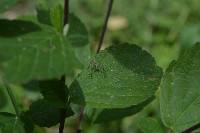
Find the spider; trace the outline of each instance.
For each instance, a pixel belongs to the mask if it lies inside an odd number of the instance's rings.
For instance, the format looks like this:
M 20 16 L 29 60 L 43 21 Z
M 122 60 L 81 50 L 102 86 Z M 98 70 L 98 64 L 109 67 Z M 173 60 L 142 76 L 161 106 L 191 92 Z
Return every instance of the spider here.
M 89 65 L 88 68 L 90 71 L 89 75 L 91 76 L 89 77 L 93 77 L 93 73 L 97 73 L 95 72 L 101 73 L 105 72 L 104 66 L 103 65 L 99 63 L 94 60 L 92 60 Z

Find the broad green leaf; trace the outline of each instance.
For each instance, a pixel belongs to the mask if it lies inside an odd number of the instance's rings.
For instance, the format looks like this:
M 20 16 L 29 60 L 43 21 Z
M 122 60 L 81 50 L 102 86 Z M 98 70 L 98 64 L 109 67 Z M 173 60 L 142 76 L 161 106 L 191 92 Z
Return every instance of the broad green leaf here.
M 70 44 L 68 40 L 66 39 L 60 34 L 54 31 L 51 27 L 47 26 L 42 26 L 44 27 L 42 31 L 29 33 L 19 37 L 9 38 L 0 38 L 0 74 L 1 78 L 7 82 L 14 83 L 25 83 L 32 80 L 39 80 L 50 79 L 54 78 L 59 77 L 64 74 L 68 74 L 72 72 L 76 68 L 82 67 L 78 60 L 75 56 L 73 49 Z
M 31 118 L 35 124 L 41 127 L 50 127 L 55 125 L 59 123 L 60 117 L 60 109 L 58 108 L 56 108 L 47 102 L 48 101 L 43 100 L 39 100 L 35 102 L 30 106 L 29 114 L 31 117 Z
M 91 57 L 89 41 L 89 37 L 88 32 L 83 22 L 77 17 L 73 14 L 70 14 L 69 21 L 69 28 L 67 33 L 67 37 L 70 42 L 72 45 L 74 47 L 77 58 L 81 61 L 81 63 L 85 65 L 85 66 L 88 65 L 90 57 Z
M 57 107 L 67 108 L 66 107 L 66 106 L 68 103 L 68 89 L 66 85 L 65 86 L 65 81 L 62 81 L 58 79 L 53 79 L 55 80 L 40 81 L 39 84 L 40 90 L 42 94 L 43 95 L 45 100 L 54 105 Z
M 93 108 L 123 108 L 138 104 L 144 101 L 153 96 L 155 92 L 158 88 L 162 74 L 162 70 L 156 64 L 154 58 L 150 54 L 143 50 L 139 47 L 135 45 L 125 44 L 121 44 L 112 46 L 96 55 L 96 57 L 92 59 L 88 67 L 81 74 L 77 79 L 71 86 L 70 91 L 72 99 L 72 102 L 79 104 L 85 105 L 85 104 Z
M 12 114 L 6 113 L 0 113 L 0 131 L 2 131 L 2 133 L 27 133 L 24 127 L 25 125 L 21 120 L 21 119 L 16 116 Z M 28 131 L 31 132 L 31 130 Z
M 32 22 L 28 21 L 18 20 L 12 20 L 0 19 L 0 37 L 13 37 L 23 35 L 27 33 L 39 31 L 42 29 L 37 25 Z
M 91 121 L 94 123 L 103 123 L 121 119 L 125 117 L 133 115 L 139 112 L 146 106 L 155 98 L 153 97 L 152 97 L 141 103 L 140 104 L 131 106 L 131 107 L 119 109 L 94 109 L 93 113 L 92 111 L 92 116 L 88 116 L 92 118 L 88 118 L 93 120 Z
M 158 120 L 154 118 L 142 117 L 135 120 L 136 124 L 140 130 L 144 133 L 166 133 L 165 129 L 162 124 L 161 121 Z
M 195 46 L 187 50 L 183 53 L 180 56 L 177 61 L 173 61 L 170 65 L 165 74 L 162 81 L 161 88 L 161 93 L 160 97 L 161 103 L 161 109 L 162 119 L 166 126 L 178 133 L 184 131 L 184 130 L 193 126 L 200 122 L 200 105 L 199 107 L 200 99 L 200 70 L 199 72 L 200 64 L 200 44 L 196 44 Z
M 19 0 L 1 0 L 0 3 L 0 13 L 6 11 L 7 10 L 16 4 Z

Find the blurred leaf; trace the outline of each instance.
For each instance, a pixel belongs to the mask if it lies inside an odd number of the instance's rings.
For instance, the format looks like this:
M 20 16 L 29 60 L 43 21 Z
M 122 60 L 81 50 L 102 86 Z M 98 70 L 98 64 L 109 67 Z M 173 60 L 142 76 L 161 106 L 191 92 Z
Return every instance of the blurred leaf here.
M 139 112 L 146 106 L 151 102 L 153 101 L 154 97 L 153 97 L 151 98 L 150 98 L 143 102 L 138 104 L 139 105 L 135 105 L 127 108 L 117 109 L 94 109 L 94 114 L 93 112 L 91 117 L 92 121 L 92 122 L 97 123 L 106 123 L 112 121 L 121 119 L 125 117 L 133 115 Z
M 143 133 L 166 133 L 166 132 L 161 122 L 161 121 L 158 120 L 153 118 L 143 117 L 138 118 L 136 121 L 135 120 L 137 126 L 138 126 Z
M 48 101 L 43 100 L 39 100 L 35 102 L 30 106 L 29 114 L 34 123 L 41 127 L 50 127 L 55 125 L 59 123 L 60 119 L 60 109 L 58 108 L 56 108 L 47 102 Z
M 30 106 L 30 108 L 29 112 L 28 112 L 31 118 L 35 124 L 41 127 L 50 127 L 55 125 L 59 123 L 60 119 L 60 117 L 61 109 L 54 106 L 47 101 L 45 100 L 39 100 L 35 102 Z M 74 114 L 70 107 L 67 108 L 69 108 L 67 112 L 66 117 L 72 116 Z
M 74 48 L 77 57 L 81 62 L 81 63 L 85 65 L 85 66 L 88 65 L 90 57 L 90 50 L 89 39 L 88 32 L 85 26 L 81 20 L 73 14 L 70 14 L 69 23 L 69 28 L 67 33 L 67 37 L 70 42 Z
M 68 103 L 68 89 L 66 85 L 65 86 L 65 81 L 62 81 L 58 79 L 56 79 L 52 80 L 40 81 L 39 84 L 40 90 L 42 94 L 43 95 L 45 100 L 57 107 L 66 108 L 66 107 Z
M 52 16 L 51 12 L 58 11 L 61 9 L 63 8 L 58 6 L 63 5 L 64 1 L 62 0 L 36 0 L 36 4 L 37 16 L 38 21 L 43 24 L 52 25 L 52 21 L 51 14 Z M 58 15 L 57 12 L 56 14 Z M 58 8 L 59 10 L 57 10 Z M 53 21 L 55 21 L 54 19 Z
M 2 90 L 3 88 L 2 89 L 0 85 L 0 109 L 4 107 L 7 103 L 8 102 L 7 99 L 5 92 Z
M 200 100 L 199 95 L 200 97 L 200 70 L 199 72 L 200 64 L 200 44 L 196 44 L 195 46 L 187 50 L 183 53 L 182 53 L 177 61 L 172 62 L 170 66 L 168 68 L 164 76 L 161 86 L 161 94 L 160 98 L 161 102 L 161 109 L 162 119 L 166 126 L 170 128 L 176 132 L 181 132 L 187 129 L 200 122 L 200 109 L 199 104 Z
M 0 37 L 13 37 L 23 35 L 27 33 L 39 31 L 42 29 L 39 26 L 34 23 L 29 21 L 17 20 L 12 20 L 0 19 Z
M 155 60 L 150 54 L 143 50 L 139 47 L 135 45 L 126 44 L 122 45 L 115 45 L 97 54 L 95 58 L 91 60 L 90 64 L 81 74 L 74 83 L 70 87 L 72 102 L 79 104 L 85 104 L 93 108 L 123 108 L 138 104 L 144 101 L 153 96 L 158 87 L 159 86 L 162 74 L 162 69 L 157 66 Z
M 7 10 L 16 4 L 19 0 L 1 0 L 0 3 L 0 13 L 6 11 Z
M 50 9 L 50 15 L 51 23 L 55 28 L 58 32 L 63 33 L 63 25 L 64 27 L 63 20 L 63 13 L 64 11 L 61 5 L 58 5 L 54 7 L 55 8 Z
M 0 131 L 1 129 L 2 133 L 30 133 L 32 132 L 32 128 L 31 130 L 30 128 L 28 132 L 26 132 L 25 126 L 25 123 L 22 122 L 22 120 L 13 114 L 5 113 L 0 113 Z
M 76 58 L 73 49 L 69 43 L 70 42 L 60 34 L 54 31 L 51 27 L 43 26 L 43 30 L 39 32 L 35 32 L 23 35 L 23 36 L 11 38 L 0 38 L 0 57 L 1 74 L 2 78 L 7 82 L 18 83 L 25 83 L 32 80 L 38 80 L 49 79 L 59 77 L 64 74 L 72 73 L 75 68 L 81 68 L 82 66 Z
M 185 49 L 189 48 L 193 46 L 198 42 L 200 42 L 200 29 L 199 25 L 192 25 L 185 27 L 182 31 L 180 37 L 180 42 L 183 49 Z

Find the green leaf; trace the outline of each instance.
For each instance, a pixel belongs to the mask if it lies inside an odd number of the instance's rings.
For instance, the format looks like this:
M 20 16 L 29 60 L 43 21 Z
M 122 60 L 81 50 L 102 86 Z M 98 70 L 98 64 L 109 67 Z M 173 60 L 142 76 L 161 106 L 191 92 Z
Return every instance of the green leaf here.
M 1 0 L 0 3 L 0 12 L 3 12 L 7 10 L 11 7 L 15 5 L 19 0 Z
M 163 78 L 161 86 L 161 93 L 160 97 L 161 103 L 161 109 L 162 119 L 166 126 L 170 128 L 176 132 L 181 132 L 188 128 L 193 127 L 191 126 L 195 125 L 200 122 L 200 105 L 199 107 L 200 99 L 200 70 L 199 72 L 200 64 L 200 44 L 196 44 L 195 46 L 187 50 L 183 53 L 180 56 L 177 61 L 173 61 L 167 70 Z
M 153 101 L 154 97 L 152 97 L 141 103 L 140 104 L 131 106 L 131 107 L 119 109 L 94 109 L 93 114 L 92 112 L 92 116 L 88 116 L 93 118 L 89 118 L 92 119 L 92 122 L 97 123 L 103 123 L 121 119 L 125 117 L 133 115 L 139 112 L 146 106 L 151 102 Z
M 62 81 L 58 79 L 53 79 L 55 80 L 40 81 L 39 84 L 40 90 L 42 94 L 43 95 L 45 100 L 54 105 L 57 107 L 67 108 L 66 107 L 66 106 L 68 103 L 68 89 L 66 85 L 65 86 L 65 81 Z
M 4 107 L 5 105 L 6 107 L 7 101 L 8 103 L 7 98 L 5 92 L 3 91 L 3 87 L 2 89 L 0 85 L 0 109 Z
M 44 100 L 39 100 L 35 102 L 30 106 L 29 114 L 31 118 L 35 124 L 41 127 L 50 127 L 55 125 L 59 123 L 60 119 L 61 108 L 58 108 L 49 103 L 48 101 Z M 68 117 L 73 115 L 74 114 L 70 107 L 68 107 L 67 113 L 65 117 Z
M 41 127 L 50 127 L 55 125 L 59 123 L 60 117 L 60 109 L 58 108 L 56 108 L 50 104 L 45 100 L 39 100 L 35 102 L 30 106 L 29 114 L 31 118 L 35 124 Z
M 72 99 L 72 102 L 79 104 L 85 105 L 85 104 L 93 108 L 123 108 L 138 104 L 144 101 L 153 96 L 158 87 L 159 86 L 162 74 L 162 70 L 156 64 L 154 58 L 150 54 L 143 50 L 139 47 L 135 45 L 125 44 L 115 45 L 97 54 L 95 58 L 91 60 L 90 64 L 81 74 L 77 79 L 71 86 L 70 91 Z
M 70 14 L 69 23 L 69 28 L 67 33 L 67 37 L 74 46 L 79 47 L 86 45 L 88 45 L 89 41 L 88 34 L 88 32 L 83 22 L 77 17 L 73 14 Z
M 36 4 L 37 16 L 38 21 L 43 24 L 52 25 L 51 19 L 52 21 L 50 10 L 53 9 L 53 10 L 60 5 L 62 5 L 64 3 L 63 0 L 36 0 Z M 55 21 L 54 19 L 53 21 Z
M 27 133 L 24 127 L 25 125 L 21 120 L 21 119 L 16 116 L 12 114 L 6 113 L 0 113 L 0 131 L 2 131 L 2 133 Z M 31 130 L 28 131 L 31 132 Z
M 23 35 L 27 33 L 39 31 L 42 29 L 37 25 L 32 22 L 20 20 L 12 20 L 0 19 L 0 37 L 13 37 Z
M 166 133 L 165 129 L 162 124 L 161 121 L 158 120 L 154 118 L 142 117 L 140 119 L 139 117 L 136 121 L 135 120 L 136 124 L 140 130 L 144 133 Z
M 81 61 L 81 63 L 85 65 L 85 66 L 88 65 L 90 57 L 91 57 L 90 49 L 89 40 L 88 32 L 83 22 L 77 17 L 73 14 L 70 14 L 69 21 L 69 28 L 67 34 L 67 39 L 69 40 L 73 47 L 74 47 L 77 58 Z
M 60 34 L 54 31 L 51 27 L 47 26 L 43 26 L 43 30 L 38 32 L 33 32 L 19 37 L 9 38 L 0 38 L 0 75 L 5 82 L 16 83 L 25 83 L 32 80 L 39 80 L 50 79 L 54 78 L 59 77 L 64 74 L 68 74 L 72 73 L 75 68 L 80 68 L 82 67 L 78 60 L 75 56 L 73 49 L 70 44 L 68 40 L 66 39 Z
M 63 9 L 61 5 L 59 4 L 55 4 L 54 6 L 50 5 L 47 5 L 46 0 L 41 0 L 37 7 L 37 16 L 40 23 L 51 25 L 56 28 L 57 31 L 62 32 L 63 32 L 63 34 L 67 36 L 67 38 L 70 42 L 74 48 L 76 56 L 80 60 L 82 64 L 86 66 L 88 64 L 90 57 L 90 48 L 89 41 L 88 32 L 85 26 L 81 20 L 73 14 L 70 14 L 69 17 L 69 25 L 65 25 L 64 31 L 63 28 L 64 24 L 63 23 Z

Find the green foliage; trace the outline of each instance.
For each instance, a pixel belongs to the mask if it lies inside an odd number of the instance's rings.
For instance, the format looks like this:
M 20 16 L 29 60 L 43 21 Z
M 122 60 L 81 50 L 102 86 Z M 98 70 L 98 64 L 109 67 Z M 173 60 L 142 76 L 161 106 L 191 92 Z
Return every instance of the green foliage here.
M 130 107 L 125 108 L 111 109 L 93 109 L 91 113 L 91 111 L 88 111 L 88 116 L 91 122 L 94 123 L 106 123 L 104 122 L 108 123 L 108 122 L 121 119 L 125 117 L 133 115 L 139 112 L 147 105 L 151 102 L 153 101 L 154 97 L 152 97 L 143 102 L 137 105 L 134 105 Z
M 167 131 L 165 131 L 163 126 L 161 122 L 159 120 L 152 118 L 148 117 L 150 118 L 146 117 L 140 117 L 142 118 L 138 118 L 136 122 L 136 124 L 140 129 L 143 133 L 164 133 Z
M 10 56 L 10 58 L 6 60 L 1 62 L 1 75 L 3 79 L 7 82 L 16 83 L 24 83 L 31 80 L 36 80 L 49 79 L 60 76 L 64 74 L 68 74 L 72 72 L 74 68 L 80 68 L 80 63 L 76 58 L 73 50 L 68 40 L 63 37 L 58 33 L 54 31 L 51 27 L 44 26 L 42 31 L 29 33 L 19 37 L 7 38 L 1 38 L 0 45 L 0 49 L 6 51 L 3 51 L 2 56 Z
M 162 118 L 166 126 L 170 128 L 176 132 L 181 132 L 189 128 L 198 123 L 199 123 L 200 118 L 199 111 L 200 111 L 199 104 L 200 98 L 199 100 L 200 78 L 199 74 L 200 75 L 199 71 L 200 65 L 200 44 L 196 44 L 195 46 L 187 50 L 182 54 L 180 56 L 178 60 L 171 63 L 164 76 L 163 79 L 161 87 L 161 93 L 160 97 L 161 103 L 161 110 Z
M 155 92 L 158 88 L 162 74 L 162 70 L 157 66 L 152 56 L 143 50 L 139 47 L 135 45 L 125 44 L 121 44 L 112 46 L 96 55 L 91 61 L 87 69 L 86 68 L 72 85 L 70 89 L 71 92 L 72 102 L 80 104 L 85 104 L 95 108 L 122 108 L 127 107 L 138 104 L 144 101 L 153 96 Z
M 68 98 L 68 89 L 65 85 L 65 84 L 66 83 L 61 80 L 53 79 L 55 80 L 40 81 L 39 84 L 40 91 L 42 94 L 45 100 L 50 103 L 57 107 L 66 108 L 67 105 L 69 101 Z
M 0 3 L 1 7 L 0 5 L 0 13 L 1 13 L 7 10 L 11 7 L 15 5 L 19 0 L 1 0 Z
M 17 6 L 9 10 L 21 0 L 0 0 L 0 12 L 2 15 L 0 21 L 0 84 L 11 87 L 6 95 L 6 89 L 0 88 L 0 133 L 45 133 L 58 128 L 57 124 L 68 126 L 67 132 L 79 128 L 80 123 L 84 133 L 142 133 L 164 133 L 169 132 L 180 133 L 192 127 L 196 128 L 200 121 L 200 109 L 199 105 L 200 83 L 200 51 L 199 36 L 200 31 L 198 26 L 200 15 L 198 12 L 200 7 L 200 2 L 197 0 L 175 0 L 171 1 L 161 0 L 127 0 L 122 2 L 121 0 L 115 0 L 115 7 L 108 25 L 108 33 L 101 51 L 92 57 L 91 53 L 95 53 L 96 46 L 103 23 L 102 14 L 102 10 L 105 9 L 104 0 L 73 0 L 70 4 L 70 13 L 66 14 L 69 20 L 68 24 L 64 24 L 64 0 L 35 0 L 35 11 L 31 12 L 31 16 L 20 17 L 14 20 L 5 19 L 10 12 L 12 17 L 13 10 L 17 12 L 30 1 L 24 0 Z M 179 55 L 180 51 L 180 57 L 169 65 L 169 63 Z M 162 69 L 159 66 L 167 69 L 163 77 Z M 195 129 L 194 133 L 198 133 L 200 131 Z M 141 45 L 130 44 L 134 42 Z M 82 17 L 80 20 L 76 15 Z M 83 24 L 87 22 L 87 27 Z
M 22 120 L 24 119 L 20 118 L 17 116 L 13 114 L 7 113 L 0 113 L 0 131 L 2 131 L 4 133 L 28 133 L 32 132 L 32 127 L 30 126 L 29 128 L 26 122 Z
M 35 102 L 30 106 L 30 109 L 29 114 L 34 123 L 40 126 L 41 127 L 50 127 L 55 125 L 59 123 L 60 119 L 60 109 L 58 108 L 56 108 L 47 102 L 48 101 L 43 100 L 39 100 Z

